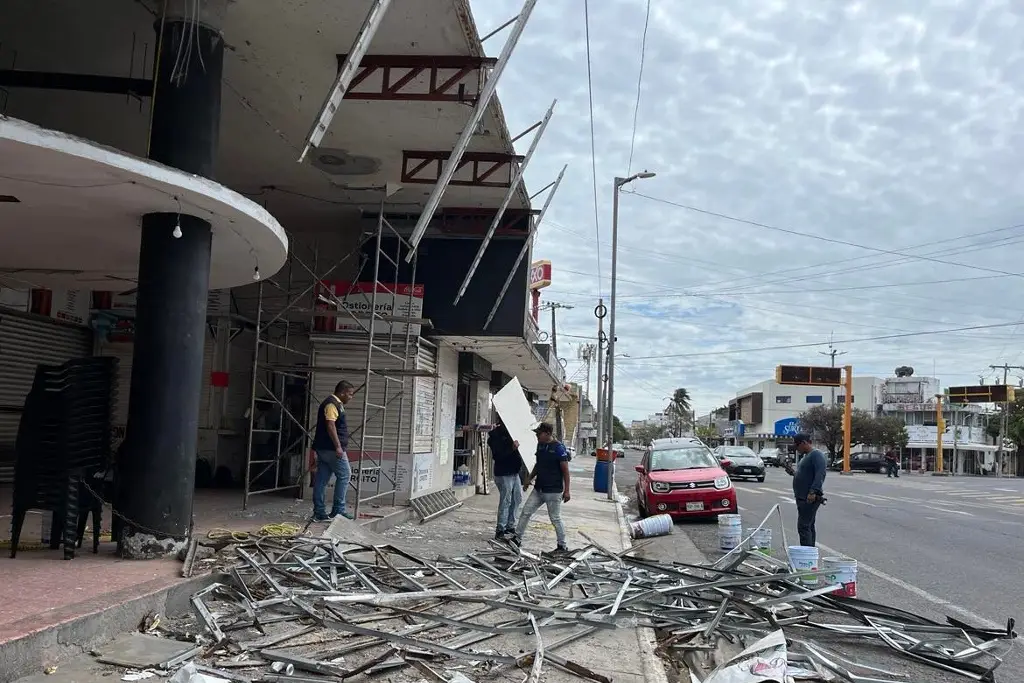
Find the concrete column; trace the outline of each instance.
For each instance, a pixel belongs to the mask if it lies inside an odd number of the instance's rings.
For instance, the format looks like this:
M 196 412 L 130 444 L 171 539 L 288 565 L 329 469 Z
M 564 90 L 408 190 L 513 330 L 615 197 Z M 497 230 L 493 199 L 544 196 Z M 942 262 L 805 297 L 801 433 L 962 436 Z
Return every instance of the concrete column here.
M 201 386 L 207 379 L 202 376 L 212 238 L 211 225 L 201 217 L 174 213 L 155 213 L 142 217 L 134 356 L 125 444 L 120 456 L 120 511 L 128 520 L 120 540 L 122 555 L 135 559 L 158 557 L 179 551 L 191 532 Z M 165 20 L 157 22 L 159 45 L 149 153 L 151 159 L 187 172 L 211 178 L 217 148 L 221 108 L 221 81 L 224 47 L 220 29 L 223 13 L 210 13 L 210 8 L 223 10 L 223 4 L 202 2 L 203 12 L 197 20 L 188 11 L 189 2 L 172 2 Z

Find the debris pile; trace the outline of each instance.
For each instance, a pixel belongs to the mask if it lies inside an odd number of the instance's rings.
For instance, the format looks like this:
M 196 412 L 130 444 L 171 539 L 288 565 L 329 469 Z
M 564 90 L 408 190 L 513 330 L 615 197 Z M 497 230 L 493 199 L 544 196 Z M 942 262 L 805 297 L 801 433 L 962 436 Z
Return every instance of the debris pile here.
M 692 681 L 708 683 L 756 683 L 764 681 L 906 681 L 895 673 L 851 660 L 850 649 L 864 644 L 974 680 L 988 681 L 1015 638 L 1012 619 L 1005 630 L 978 628 L 953 619 L 938 623 L 882 605 L 829 595 L 837 586 L 805 587 L 786 563 L 756 552 L 738 551 L 711 565 L 660 564 L 637 556 L 646 540 L 619 554 L 594 542 L 568 555 L 537 555 L 494 542 L 486 549 L 461 557 L 422 559 L 391 545 L 354 545 L 325 538 L 269 538 L 239 543 L 222 550 L 237 560 L 218 581 L 192 596 L 193 620 L 189 623 L 162 622 L 155 628 L 181 648 L 161 653 L 164 668 L 176 668 L 184 681 L 303 683 L 349 680 L 384 674 L 379 680 L 460 682 L 504 679 L 516 670 L 529 681 L 558 678 L 611 682 L 616 661 L 575 660 L 572 645 L 587 638 L 607 652 L 628 642 L 626 628 L 653 627 L 659 635 L 659 652 L 666 658 L 687 661 Z M 144 668 L 147 662 L 121 657 L 122 665 Z

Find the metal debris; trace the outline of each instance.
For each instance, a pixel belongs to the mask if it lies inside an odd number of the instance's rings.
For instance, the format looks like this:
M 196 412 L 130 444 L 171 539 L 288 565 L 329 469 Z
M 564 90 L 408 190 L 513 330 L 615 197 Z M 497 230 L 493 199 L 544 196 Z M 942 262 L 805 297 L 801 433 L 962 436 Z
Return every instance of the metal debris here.
M 786 680 L 913 683 L 898 674 L 857 662 L 851 651 L 866 645 L 977 681 L 994 681 L 994 672 L 1016 637 L 1011 619 L 1004 631 L 981 628 L 950 618 L 943 624 L 868 601 L 829 595 L 834 586 L 804 587 L 785 562 L 741 549 L 709 565 L 659 563 L 636 556 L 640 546 L 615 554 L 593 542 L 569 555 L 537 555 L 495 542 L 465 557 L 421 559 L 390 545 L 356 545 L 329 538 L 259 538 L 224 548 L 222 556 L 236 560 L 220 580 L 191 598 L 203 652 L 194 663 L 196 673 L 232 681 L 328 681 L 384 673 L 392 680 L 449 681 L 480 681 L 518 669 L 526 681 L 538 681 L 553 668 L 582 680 L 607 682 L 610 662 L 574 661 L 561 654 L 571 643 L 615 629 L 654 628 L 659 635 L 659 655 L 687 663 L 692 681 L 754 683 L 785 669 Z M 738 657 L 722 656 L 729 649 Z

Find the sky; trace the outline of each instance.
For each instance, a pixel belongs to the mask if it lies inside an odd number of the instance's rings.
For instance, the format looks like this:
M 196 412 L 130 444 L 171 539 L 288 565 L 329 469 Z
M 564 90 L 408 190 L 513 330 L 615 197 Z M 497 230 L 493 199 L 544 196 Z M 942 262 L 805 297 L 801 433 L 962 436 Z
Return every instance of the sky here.
M 725 404 L 738 391 L 773 376 L 776 364 L 829 364 L 829 339 L 856 375 L 888 376 L 901 364 L 953 386 L 996 377 L 989 365 L 1024 365 L 1024 302 L 1018 296 L 1024 275 L 1024 126 L 1020 120 L 1024 99 L 1024 5 L 1017 0 L 720 0 L 696 3 L 667 0 L 589 0 L 589 60 L 584 0 L 540 0 L 497 88 L 513 136 L 537 122 L 555 97 L 556 112 L 524 176 L 531 193 L 553 181 L 564 163 L 569 170 L 539 230 L 533 256 L 553 261 L 553 282 L 541 299 L 574 307 L 557 311 L 559 351 L 573 380 L 586 383 L 577 348 L 596 339 L 596 300 L 610 297 L 613 179 L 647 169 L 658 175 L 624 186 L 619 207 L 615 413 L 628 422 L 663 408 L 675 387 L 687 387 L 698 414 Z M 520 0 L 474 0 L 474 15 L 483 36 L 516 14 Z M 488 54 L 498 55 L 508 30 L 486 41 Z M 1009 371 L 1014 385 L 1024 370 Z

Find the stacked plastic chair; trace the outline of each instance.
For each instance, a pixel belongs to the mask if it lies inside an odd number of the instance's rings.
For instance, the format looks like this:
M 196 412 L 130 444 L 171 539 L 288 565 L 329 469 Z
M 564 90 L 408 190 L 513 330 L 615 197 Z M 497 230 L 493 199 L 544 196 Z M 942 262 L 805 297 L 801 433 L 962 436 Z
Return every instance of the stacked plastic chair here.
M 63 543 L 65 559 L 73 559 L 88 513 L 93 515 L 93 550 L 98 552 L 103 501 L 94 492 L 94 482 L 101 481 L 111 462 L 112 423 L 117 399 L 117 359 L 107 356 L 72 360 L 60 366 L 41 365 L 37 367 L 32 389 L 25 403 L 17 434 L 11 557 L 15 557 L 25 518 L 28 510 L 47 510 L 52 512 L 50 547 L 55 550 Z

